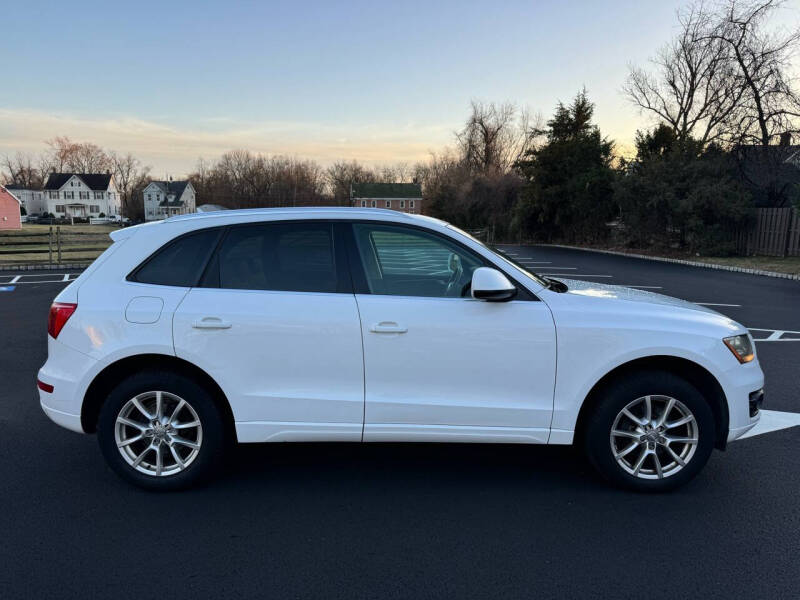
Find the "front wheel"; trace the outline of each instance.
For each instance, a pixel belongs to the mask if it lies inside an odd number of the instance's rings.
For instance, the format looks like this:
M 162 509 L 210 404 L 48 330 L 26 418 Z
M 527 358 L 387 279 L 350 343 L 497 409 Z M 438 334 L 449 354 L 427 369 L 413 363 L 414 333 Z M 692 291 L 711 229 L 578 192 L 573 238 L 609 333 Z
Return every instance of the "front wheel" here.
M 118 475 L 135 485 L 154 490 L 172 490 L 188 487 L 209 476 L 220 463 L 224 448 L 224 430 L 222 418 L 211 395 L 194 380 L 181 374 L 156 371 L 146 371 L 127 378 L 114 388 L 101 409 L 97 430 L 99 444 L 107 462 Z
M 692 479 L 705 465 L 713 449 L 715 436 L 714 418 L 710 406 L 702 394 L 687 381 L 669 373 L 653 371 L 637 373 L 615 382 L 604 390 L 584 430 L 584 445 L 590 461 L 600 474 L 612 482 L 636 491 L 667 491 L 680 486 Z

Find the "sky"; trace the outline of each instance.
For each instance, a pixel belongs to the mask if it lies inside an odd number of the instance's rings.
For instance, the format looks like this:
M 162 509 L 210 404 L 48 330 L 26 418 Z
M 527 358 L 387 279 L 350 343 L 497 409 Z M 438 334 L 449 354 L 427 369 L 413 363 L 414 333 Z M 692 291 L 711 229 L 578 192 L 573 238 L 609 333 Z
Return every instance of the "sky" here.
M 567 102 L 584 86 L 596 107 L 596 121 L 622 152 L 631 147 L 635 130 L 650 124 L 621 94 L 629 63 L 642 64 L 676 32 L 678 0 L 487 2 L 456 1 L 348 2 L 235 2 L 172 1 L 162 2 L 39 2 L 8 2 L 2 10 L 3 33 L 0 37 L 0 155 L 44 151 L 44 141 L 59 135 L 136 155 L 157 174 L 186 175 L 201 157 L 212 160 L 234 147 L 314 159 L 325 165 L 342 158 L 377 164 L 419 161 L 453 143 L 453 133 L 466 121 L 470 100 L 514 102 L 548 118 L 559 101 Z

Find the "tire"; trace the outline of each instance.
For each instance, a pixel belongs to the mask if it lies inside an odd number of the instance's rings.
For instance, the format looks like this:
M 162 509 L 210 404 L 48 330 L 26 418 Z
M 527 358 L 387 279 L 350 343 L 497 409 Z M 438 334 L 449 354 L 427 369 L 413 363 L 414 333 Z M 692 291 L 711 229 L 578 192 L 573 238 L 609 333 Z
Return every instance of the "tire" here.
M 715 443 L 715 421 L 710 405 L 704 396 L 687 381 L 670 373 L 658 371 L 641 371 L 613 382 L 603 390 L 585 426 L 583 444 L 588 460 L 603 477 L 616 485 L 640 492 L 664 492 L 680 487 L 696 476 L 707 463 Z M 650 420 L 647 420 L 647 408 L 650 404 Z M 662 419 L 663 412 L 669 408 L 668 414 Z
M 97 433 L 99 445 L 106 461 L 119 476 L 130 483 L 149 490 L 168 491 L 187 488 L 208 479 L 222 463 L 226 446 L 226 438 L 223 418 L 211 394 L 193 379 L 183 374 L 156 370 L 147 370 L 127 377 L 113 389 L 101 408 L 98 420 Z M 155 425 L 159 405 L 161 416 Z

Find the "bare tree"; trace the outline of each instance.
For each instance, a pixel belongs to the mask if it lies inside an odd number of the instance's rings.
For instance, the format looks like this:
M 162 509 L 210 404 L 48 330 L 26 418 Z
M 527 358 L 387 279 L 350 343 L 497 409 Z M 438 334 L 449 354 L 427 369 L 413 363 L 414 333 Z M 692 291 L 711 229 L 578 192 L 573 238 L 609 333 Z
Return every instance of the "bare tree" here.
M 13 157 L 8 155 L 3 158 L 2 165 L 3 172 L 1 177 L 7 185 L 13 183 L 22 186 L 26 188 L 35 189 L 41 188 L 43 184 L 42 177 L 42 173 L 34 163 L 34 160 L 29 154 L 18 153 Z
M 800 28 L 767 30 L 767 21 L 785 4 L 785 0 L 725 0 L 716 15 L 717 23 L 709 37 L 714 41 L 721 43 L 727 54 L 727 60 L 732 66 L 733 80 L 743 94 L 729 120 L 729 134 L 733 143 L 767 145 L 780 140 L 781 136 L 787 133 L 797 133 L 800 114 L 800 98 L 792 72 L 800 40 Z
M 464 161 L 477 173 L 504 172 L 510 169 L 529 148 L 531 137 L 530 119 L 527 110 L 521 109 L 509 102 L 499 104 L 474 101 L 471 104 L 471 113 L 463 129 L 456 133 L 457 146 Z
M 51 170 L 58 172 L 99 173 L 110 172 L 113 166 L 110 156 L 100 147 L 90 142 L 74 142 L 65 136 L 59 136 L 45 142 L 50 148 L 48 155 L 48 162 Z
M 120 196 L 123 215 L 130 217 L 135 213 L 138 217 L 138 201 L 142 191 L 150 181 L 150 167 L 142 165 L 141 161 L 129 153 L 122 155 L 112 151 L 109 155 L 113 168 L 114 181 Z
M 693 136 L 705 143 L 719 139 L 724 134 L 724 125 L 741 100 L 743 92 L 733 79 L 725 45 L 722 41 L 709 35 L 714 27 L 713 16 L 701 2 L 679 11 L 680 33 L 661 49 L 651 61 L 653 72 L 637 67 L 630 67 L 629 75 L 623 90 L 629 98 L 640 110 L 654 115 L 668 124 L 681 142 Z

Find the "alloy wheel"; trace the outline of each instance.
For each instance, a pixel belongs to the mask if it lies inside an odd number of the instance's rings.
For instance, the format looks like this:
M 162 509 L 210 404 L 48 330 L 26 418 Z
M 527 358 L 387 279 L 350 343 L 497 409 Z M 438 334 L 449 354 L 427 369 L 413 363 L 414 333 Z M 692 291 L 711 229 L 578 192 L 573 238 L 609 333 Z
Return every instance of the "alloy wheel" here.
M 610 432 L 610 442 L 613 455 L 619 466 L 629 474 L 642 479 L 661 479 L 672 476 L 682 470 L 694 456 L 699 440 L 699 428 L 694 414 L 680 400 L 664 395 L 648 395 L 637 398 L 625 406 L 617 415 Z
M 149 391 L 137 395 L 126 402 L 118 413 L 114 429 L 117 448 L 126 462 L 137 471 L 150 476 L 163 477 L 176 474 L 187 468 L 199 456 L 203 434 L 200 418 L 189 402 L 174 394 L 164 391 Z

